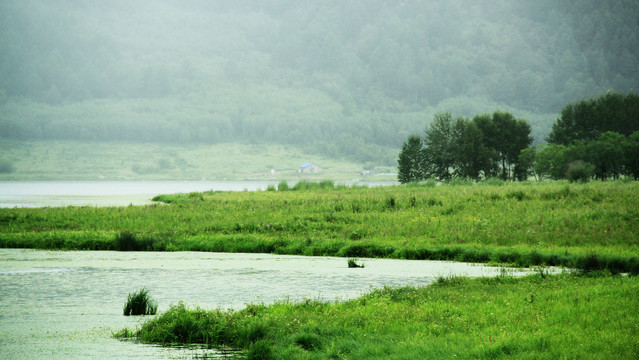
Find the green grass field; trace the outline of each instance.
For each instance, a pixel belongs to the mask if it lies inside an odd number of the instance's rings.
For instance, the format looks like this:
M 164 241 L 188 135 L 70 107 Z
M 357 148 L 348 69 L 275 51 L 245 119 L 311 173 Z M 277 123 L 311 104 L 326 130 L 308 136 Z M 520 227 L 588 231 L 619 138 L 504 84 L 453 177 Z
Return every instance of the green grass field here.
M 326 182 L 328 187 L 307 190 L 246 192 L 217 192 L 159 196 L 167 205 L 135 206 L 110 208 L 78 207 L 27 209 L 0 209 L 0 246 L 48 249 L 120 249 L 117 239 L 124 233 L 129 234 L 137 250 L 173 251 L 178 250 L 296 254 L 320 256 L 377 257 L 451 260 L 520 265 L 560 265 L 590 269 L 608 269 L 613 272 L 639 273 L 639 182 L 616 182 L 573 184 L 553 182 L 493 185 L 396 186 L 372 188 L 350 188 Z
M 538 274 L 518 279 L 506 276 L 489 279 L 441 278 L 435 284 L 419 288 L 389 288 L 376 290 L 358 299 L 334 303 L 310 301 L 295 303 L 282 302 L 268 305 L 250 305 L 239 311 L 206 310 L 189 308 L 182 304 L 176 305 L 160 316 L 147 322 L 138 330 L 124 330 L 115 336 L 127 338 L 133 337 L 143 342 L 165 344 L 201 343 L 213 346 L 225 345 L 243 349 L 243 356 L 249 359 L 615 359 L 636 359 L 639 354 L 639 282 L 638 277 L 566 275 L 545 276 Z
M 45 141 L 18 141 L 2 139 L 0 143 L 0 162 L 8 165 L 13 171 L 0 173 L 0 180 L 278 180 L 282 179 L 295 180 L 299 178 L 297 171 L 299 166 L 312 160 L 323 168 L 323 172 L 312 178 L 329 178 L 339 180 L 362 179 L 361 172 L 364 168 L 375 170 L 379 174 L 394 172 L 392 167 L 358 163 L 341 159 L 335 159 L 305 151 L 299 147 L 266 144 L 258 145 L 231 143 L 225 143 L 212 145 L 138 144 L 119 142 Z M 397 180 L 393 175 L 366 176 L 372 180 Z

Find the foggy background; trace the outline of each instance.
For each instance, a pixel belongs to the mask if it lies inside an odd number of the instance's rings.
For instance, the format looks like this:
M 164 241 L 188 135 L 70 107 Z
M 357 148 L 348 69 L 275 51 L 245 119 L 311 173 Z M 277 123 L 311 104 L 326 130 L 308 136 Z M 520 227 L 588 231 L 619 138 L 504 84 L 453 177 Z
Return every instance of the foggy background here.
M 146 144 L 282 144 L 312 154 L 372 165 L 396 166 L 398 149 L 409 134 L 421 132 L 439 110 L 467 116 L 506 110 L 531 123 L 535 144 L 542 143 L 564 105 L 613 90 L 627 92 L 639 84 L 639 3 L 631 0 L 613 1 L 512 1 L 433 0 L 429 1 L 224 0 L 136 1 L 91 1 L 1 0 L 0 9 L 0 142 L 60 140 Z

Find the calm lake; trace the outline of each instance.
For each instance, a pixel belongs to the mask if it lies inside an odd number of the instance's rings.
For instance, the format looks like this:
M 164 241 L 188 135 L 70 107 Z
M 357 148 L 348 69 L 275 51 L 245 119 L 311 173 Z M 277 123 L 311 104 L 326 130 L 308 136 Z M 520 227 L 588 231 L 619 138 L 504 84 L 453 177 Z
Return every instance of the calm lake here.
M 184 193 L 210 191 L 247 191 L 265 190 L 268 185 L 277 185 L 278 181 L 117 181 L 6 181 L 0 183 L 0 207 L 33 207 L 56 206 L 120 206 L 149 204 L 154 196 L 161 194 Z M 396 182 L 386 181 L 376 182 L 357 182 L 358 185 L 377 186 L 386 186 L 396 184 Z M 296 182 L 291 180 L 288 185 L 293 186 Z M 349 185 L 355 184 L 352 182 L 340 182 Z
M 434 281 L 437 276 L 457 275 L 476 276 L 494 276 L 500 274 L 500 268 L 450 262 L 373 259 L 360 259 L 366 268 L 349 269 L 345 258 L 289 256 L 261 254 L 234 254 L 179 252 L 150 253 L 146 252 L 50 251 L 15 249 L 0 249 L 0 358 L 15 359 L 184 359 L 221 356 L 213 350 L 203 349 L 165 348 L 112 339 L 112 333 L 125 327 L 134 328 L 150 317 L 126 317 L 121 313 L 128 294 L 144 286 L 159 303 L 159 313 L 182 300 L 186 305 L 212 309 L 242 308 L 248 303 L 270 303 L 281 300 L 315 299 L 329 301 L 354 298 L 375 288 L 404 285 L 420 286 Z M 526 273 L 518 270 L 515 275 Z

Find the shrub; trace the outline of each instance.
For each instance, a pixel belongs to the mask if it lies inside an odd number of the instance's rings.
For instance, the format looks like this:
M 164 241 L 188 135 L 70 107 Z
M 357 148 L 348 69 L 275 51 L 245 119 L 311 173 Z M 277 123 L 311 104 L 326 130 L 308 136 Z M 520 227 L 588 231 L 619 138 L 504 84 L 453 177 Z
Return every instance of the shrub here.
M 321 182 L 320 180 L 319 187 L 322 189 L 333 189 L 335 188 L 335 184 L 333 180 L 322 180 Z
M 437 184 L 437 180 L 433 179 L 429 179 L 424 182 L 424 186 L 429 187 L 435 187 Z
M 505 185 L 506 182 L 502 179 L 495 177 L 491 177 L 487 178 L 481 183 L 482 185 L 497 186 L 501 186 Z
M 137 315 L 155 315 L 157 312 L 157 302 L 152 299 L 149 295 L 147 289 L 143 287 L 139 291 L 129 294 L 123 310 L 124 316 Z
M 581 160 L 578 160 L 569 164 L 569 165 L 565 175 L 567 179 L 571 182 L 587 182 L 591 179 L 594 174 L 595 166 L 589 163 L 585 162 Z
M 276 191 L 276 189 L 275 185 L 271 184 L 269 184 L 266 189 L 266 191 Z
M 278 184 L 277 189 L 279 191 L 288 191 L 290 188 L 287 182 L 288 181 L 283 180 Z
M 116 235 L 116 246 L 117 250 L 122 251 L 133 251 L 138 250 L 138 245 L 136 237 L 134 234 L 128 231 L 123 231 Z
M 140 239 L 133 233 L 129 231 L 122 231 L 117 234 L 115 239 L 116 245 L 116 250 L 121 251 L 142 251 L 153 250 L 153 240 L 149 238 Z

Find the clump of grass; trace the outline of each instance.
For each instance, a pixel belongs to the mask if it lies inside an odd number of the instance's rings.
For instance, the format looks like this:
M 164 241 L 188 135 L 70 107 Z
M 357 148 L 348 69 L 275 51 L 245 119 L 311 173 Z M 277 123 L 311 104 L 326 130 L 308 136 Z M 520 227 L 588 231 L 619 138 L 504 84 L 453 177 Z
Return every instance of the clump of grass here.
M 116 235 L 116 246 L 117 250 L 122 251 L 130 251 L 137 250 L 138 246 L 136 236 L 132 232 L 126 231 L 122 231 Z
M 287 181 L 283 180 L 278 184 L 277 189 L 279 191 L 288 191 L 290 188 Z
M 157 312 L 157 302 L 150 297 L 148 289 L 143 287 L 136 292 L 130 293 L 123 309 L 124 316 L 137 315 L 155 315 Z
M 152 240 L 148 238 L 138 238 L 133 232 L 127 231 L 122 231 L 116 235 L 115 242 L 116 249 L 119 251 L 143 251 L 152 250 Z
M 506 184 L 506 183 L 503 179 L 495 177 L 491 177 L 484 179 L 481 183 L 482 185 L 493 186 L 502 186 Z
M 366 266 L 363 264 L 358 264 L 356 259 L 348 259 L 347 264 L 348 264 L 348 268 L 363 268 Z
M 294 338 L 294 342 L 298 345 L 304 349 L 308 351 L 312 351 L 321 348 L 321 338 L 317 334 L 311 333 L 299 333 Z
M 261 340 L 252 344 L 249 348 L 247 352 L 247 359 L 256 360 L 267 360 L 274 359 L 273 351 L 270 345 L 265 340 Z

